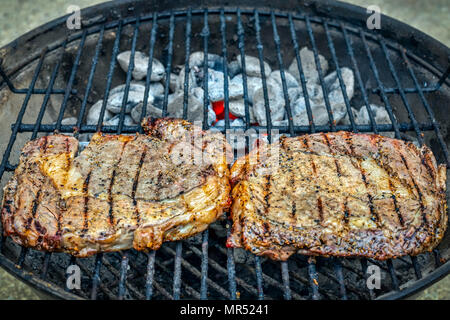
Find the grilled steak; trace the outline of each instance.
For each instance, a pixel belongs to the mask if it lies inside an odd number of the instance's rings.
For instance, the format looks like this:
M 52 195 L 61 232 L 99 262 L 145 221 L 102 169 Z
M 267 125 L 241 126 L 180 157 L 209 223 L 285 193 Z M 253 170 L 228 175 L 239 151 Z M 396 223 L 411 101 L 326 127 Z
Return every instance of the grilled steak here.
M 44 137 L 31 141 L 23 148 L 19 165 L 4 190 L 2 217 L 4 233 L 20 244 L 42 250 L 67 252 L 79 257 L 84 257 L 99 252 L 122 250 L 133 247 L 138 250 L 158 249 L 163 242 L 185 238 L 204 230 L 221 215 L 229 205 L 229 172 L 226 161 L 226 154 L 229 150 L 224 136 L 219 133 L 204 132 L 199 128 L 183 120 L 159 119 L 155 121 L 146 120 L 143 124 L 146 135 L 109 135 L 96 133 L 86 148 L 77 155 L 78 142 L 75 138 L 58 134 Z
M 359 256 L 382 260 L 405 255 L 414 255 L 433 249 L 442 238 L 447 227 L 447 208 L 445 192 L 446 170 L 444 165 L 437 166 L 433 153 L 426 147 L 418 148 L 411 143 L 376 135 L 337 132 L 306 135 L 293 138 L 283 138 L 271 145 L 263 144 L 244 157 L 237 160 L 231 170 L 233 203 L 231 208 L 233 224 L 232 232 L 227 242 L 228 247 L 243 247 L 258 255 L 265 255 L 276 260 L 285 260 L 296 252 L 308 255 L 341 256 Z

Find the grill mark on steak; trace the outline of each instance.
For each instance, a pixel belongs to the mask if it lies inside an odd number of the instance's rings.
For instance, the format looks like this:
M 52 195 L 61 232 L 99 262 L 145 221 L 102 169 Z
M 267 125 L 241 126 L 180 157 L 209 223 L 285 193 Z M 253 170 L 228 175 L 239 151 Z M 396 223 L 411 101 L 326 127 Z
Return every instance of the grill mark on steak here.
M 35 198 L 33 199 L 32 216 L 32 217 L 27 220 L 26 230 L 28 230 L 31 228 L 31 224 L 34 219 L 35 219 L 37 211 L 38 206 L 39 206 L 41 195 L 41 189 L 39 189 L 37 193 Z
M 399 208 L 395 194 L 394 186 L 393 186 L 391 178 L 388 175 L 388 182 L 389 188 L 391 192 L 391 197 L 393 201 L 394 207 L 401 226 L 403 227 L 404 225 L 404 221 L 400 211 Z M 381 137 L 377 136 L 376 138 L 375 136 L 375 145 L 377 149 L 377 153 L 382 157 L 385 156 L 380 145 L 380 141 Z M 378 161 L 377 162 L 378 165 L 382 166 Z
M 57 230 L 56 235 L 59 236 L 62 234 L 62 222 L 63 208 L 60 208 L 62 209 L 58 211 L 57 222 Z M 65 139 L 66 149 L 66 153 L 69 153 L 70 149 L 69 148 L 69 139 L 67 136 Z M 67 155 L 66 160 L 66 164 L 67 168 L 70 168 L 71 162 L 70 158 Z
M 317 204 L 319 216 L 319 223 L 322 224 L 323 220 L 323 205 L 322 200 L 319 194 L 318 194 L 317 199 Z M 313 159 L 311 158 L 310 157 L 310 161 L 312 168 L 314 174 L 316 179 L 315 180 L 316 182 L 318 176 L 317 169 Z M 303 142 L 308 151 L 311 151 L 308 139 L 308 136 L 304 136 L 303 138 Z M 315 185 L 316 192 L 318 193 L 318 188 L 320 187 L 317 185 Z
M 263 192 L 264 196 L 264 200 L 266 204 L 265 209 L 265 213 L 266 217 L 270 208 L 270 199 L 271 177 L 272 179 L 271 172 L 266 178 L 266 182 L 264 186 L 264 190 Z
M 132 199 L 134 208 L 134 212 L 138 227 L 140 224 L 140 219 L 141 221 L 139 209 L 137 203 L 136 197 L 135 196 L 138 184 L 140 174 L 145 157 L 147 153 L 147 148 L 148 147 L 144 146 L 144 150 L 141 155 L 138 167 L 138 169 L 134 178 L 132 190 Z
M 413 176 L 411 172 L 404 156 L 400 151 L 400 156 L 405 167 L 409 175 L 418 194 L 419 199 L 419 203 L 421 211 L 422 219 L 422 226 L 427 224 L 427 220 L 425 212 L 425 207 L 423 201 L 423 197 L 422 193 Z M 426 226 L 426 230 L 428 230 L 428 226 Z
M 330 153 L 334 158 L 334 162 L 336 167 L 337 175 L 338 176 L 340 185 L 342 186 L 341 175 L 342 177 L 342 172 L 339 164 L 336 158 L 335 157 L 335 153 L 332 148 L 328 135 L 322 132 L 322 136 L 324 139 L 328 148 Z M 348 219 L 348 218 L 350 214 L 349 210 L 347 206 L 348 200 L 348 196 L 346 196 L 343 202 L 344 220 L 345 225 L 348 225 L 349 220 Z
M 380 227 L 378 214 L 375 210 L 373 202 L 373 198 L 371 194 L 369 192 L 368 184 L 365 172 L 363 168 L 361 166 L 361 159 L 356 157 L 353 143 L 351 142 L 352 138 L 350 137 L 350 133 L 346 131 L 344 140 L 345 142 L 348 146 L 351 151 L 351 153 L 349 156 L 355 157 L 358 165 L 356 166 L 354 162 L 352 160 L 351 162 L 354 167 L 360 171 L 363 183 L 364 183 L 366 190 L 367 196 L 369 203 L 369 207 L 371 214 L 371 220 L 376 223 L 376 224 L 378 228 Z
M 81 231 L 81 235 L 79 236 L 83 237 L 88 230 L 88 221 L 89 203 L 88 205 L 89 199 L 88 190 L 90 178 L 92 173 L 92 168 L 88 173 L 85 180 L 83 184 L 83 190 L 84 204 L 83 221 L 84 219 L 83 228 Z
M 30 230 L 32 222 L 35 220 L 37 209 L 39 205 L 41 193 L 41 189 L 40 188 L 36 194 L 36 197 L 33 199 L 32 216 L 31 218 L 27 219 L 25 230 Z M 43 140 L 44 141 L 41 147 L 42 148 L 42 152 L 44 155 L 47 149 L 48 141 L 48 136 L 45 136 Z
M 401 227 L 404 227 L 404 220 L 398 206 L 397 199 L 394 192 L 394 187 L 392 184 L 391 179 L 388 180 L 389 186 L 389 188 L 391 192 L 391 197 L 393 201 L 396 213 L 400 223 Z
M 110 182 L 108 189 L 108 195 L 109 213 L 108 218 L 109 216 L 109 222 L 114 229 L 114 225 L 115 226 L 113 209 L 114 203 L 112 195 L 112 190 L 115 180 L 117 167 L 119 166 L 120 162 L 122 159 L 123 152 L 127 143 L 128 143 L 128 140 L 122 144 L 121 152 L 119 156 L 119 159 L 114 165 Z

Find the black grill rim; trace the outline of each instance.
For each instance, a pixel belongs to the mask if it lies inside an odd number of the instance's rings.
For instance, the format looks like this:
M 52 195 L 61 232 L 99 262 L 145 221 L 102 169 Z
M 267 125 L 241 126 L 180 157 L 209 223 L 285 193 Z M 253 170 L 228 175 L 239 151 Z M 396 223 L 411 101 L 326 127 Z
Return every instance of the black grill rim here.
M 450 85 L 448 77 L 450 69 L 442 66 L 448 65 L 450 54 L 450 49 L 438 41 L 408 25 L 386 16 L 382 15 L 382 22 L 386 30 L 381 30 L 380 34 L 387 39 L 393 40 L 408 48 L 412 32 L 416 41 L 414 53 L 424 54 L 420 57 L 411 57 L 436 75 L 442 74 L 438 82 L 439 86 L 443 84 Z M 135 14 L 149 7 L 156 11 L 163 9 L 159 14 L 166 12 L 173 17 L 169 10 L 185 10 L 185 3 L 181 1 L 153 1 L 149 2 L 128 0 L 126 1 L 114 1 L 97 5 L 82 10 L 83 26 L 82 32 L 74 33 L 73 37 L 77 39 L 86 37 L 88 28 L 95 28 L 97 24 L 107 24 L 114 20 L 121 20 L 121 13 L 127 16 L 128 7 L 133 7 Z M 24 44 L 31 43 L 39 47 L 38 39 L 41 35 L 51 32 L 57 32 L 58 27 L 63 30 L 68 15 L 43 25 L 13 41 L 0 50 L 0 65 L 9 57 L 18 55 L 29 57 L 18 64 L 6 64 L 13 66 L 4 72 L 0 68 L 0 88 L 8 85 L 13 93 L 46 93 L 14 88 L 7 80 L 23 67 L 40 57 L 42 50 L 30 50 L 37 53 L 33 56 L 19 51 L 26 47 L 28 51 L 31 47 Z M 313 0 L 295 4 L 282 5 L 277 3 L 275 10 L 292 11 L 316 15 L 359 25 L 365 24 L 366 12 L 364 8 L 340 2 L 329 0 L 322 1 Z M 15 264 L 0 253 L 0 264 L 10 273 L 41 291 L 45 291 L 55 297 L 65 299 L 81 299 L 76 295 L 68 292 L 57 286 L 43 280 L 20 267 L 21 262 Z M 429 286 L 450 273 L 450 260 L 438 267 L 424 278 L 417 280 L 411 285 L 400 291 L 395 289 L 384 295 L 377 297 L 377 299 L 398 299 L 407 297 Z M 273 6 L 269 1 L 262 1 L 255 5 L 253 3 L 251 10 L 255 9 L 270 12 Z M 220 1 L 209 1 L 208 10 L 216 10 L 215 5 L 221 5 Z M 232 10 L 236 13 L 236 7 L 231 7 L 230 3 L 241 4 L 237 1 L 228 1 L 225 10 Z M 56 127 L 42 125 L 40 131 L 52 132 Z M 140 18 L 125 18 L 126 24 L 138 23 Z M 110 132 L 116 131 L 116 127 L 103 127 L 101 131 Z M 135 132 L 138 126 L 130 127 L 122 132 Z M 68 97 L 72 92 L 70 88 L 64 92 L 50 92 L 53 93 L 63 93 Z M 58 120 L 57 127 L 64 130 L 64 126 Z M 315 273 L 314 264 L 310 264 L 310 272 Z M 418 52 L 416 45 L 427 52 Z M 47 52 L 53 49 L 51 45 L 43 51 Z M 93 130 L 89 127 L 81 126 L 81 129 Z M 64 43 L 75 40 L 69 37 Z M 432 65 L 421 58 L 433 61 Z M 308 125 L 304 131 L 311 131 Z M 388 32 L 396 29 L 396 33 Z M 431 53 L 435 55 L 431 57 L 427 57 Z M 100 29 L 97 29 L 93 32 L 98 33 Z M 108 17 L 104 16 L 108 11 Z M 60 47 L 61 43 L 55 46 Z M 334 128 L 339 129 L 339 125 Z

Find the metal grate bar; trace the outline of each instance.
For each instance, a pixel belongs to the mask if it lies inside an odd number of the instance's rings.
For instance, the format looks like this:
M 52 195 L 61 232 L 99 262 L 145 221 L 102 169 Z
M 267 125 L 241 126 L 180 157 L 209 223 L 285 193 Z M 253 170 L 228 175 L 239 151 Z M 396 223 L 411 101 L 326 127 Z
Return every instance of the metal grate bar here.
M 126 79 L 123 97 L 122 99 L 122 103 L 119 115 L 119 122 L 117 130 L 117 134 L 121 134 L 123 130 L 123 124 L 124 122 L 126 105 L 128 102 L 129 93 L 132 76 L 133 71 L 135 66 L 134 59 L 135 61 L 136 46 L 139 30 L 139 25 L 140 23 L 138 18 L 134 27 L 131 47 L 130 58 L 128 68 L 126 75 Z
M 336 67 L 336 72 L 339 82 L 343 97 L 344 101 L 352 128 L 352 132 L 356 132 L 356 125 L 354 119 L 353 113 L 351 109 L 350 102 L 348 97 L 345 83 L 343 80 L 336 53 L 332 37 L 331 36 L 329 30 L 328 24 L 325 20 L 324 24 L 324 28 L 327 40 L 328 46 L 330 50 L 332 57 L 332 59 Z
M 202 238 L 202 248 L 201 269 L 201 290 L 200 288 L 201 299 L 207 299 L 207 295 L 208 287 L 207 288 L 208 280 L 208 242 L 209 232 L 207 228 L 203 233 Z
M 293 126 L 293 118 L 292 109 L 290 103 L 286 81 L 285 74 L 285 68 L 281 51 L 280 43 L 280 39 L 277 28 L 275 16 L 273 10 L 271 12 L 271 22 L 272 26 L 276 52 L 277 56 L 278 64 L 280 70 L 280 74 L 285 103 L 285 107 L 288 117 L 289 131 L 291 135 L 294 135 Z
M 1 66 L 2 62 L 2 60 L 0 57 L 0 76 L 2 76 L 5 81 L 6 84 L 12 93 L 19 94 L 27 94 L 29 90 L 25 88 L 21 89 L 17 89 L 12 83 L 7 75 L 6 75 Z M 33 89 L 30 94 L 45 94 L 47 93 L 47 89 Z M 52 89 L 49 94 L 64 94 L 66 90 L 60 89 Z M 66 41 L 67 43 L 67 38 L 60 46 L 65 47 Z M 73 90 L 72 93 L 76 93 Z
M 107 259 L 103 259 L 103 263 L 107 270 L 113 274 L 118 280 L 115 281 L 109 284 L 109 288 L 119 283 L 118 293 L 117 297 L 113 295 L 113 299 L 118 299 L 120 300 L 124 298 L 126 292 L 129 290 L 130 294 L 134 295 L 140 299 L 145 299 L 144 295 L 140 293 L 138 289 L 126 280 L 126 272 L 128 268 L 128 264 L 130 261 L 128 257 L 124 258 L 124 254 L 128 255 L 130 252 L 121 252 L 120 254 L 116 255 L 120 261 L 120 270 L 117 270 Z M 104 286 L 100 283 L 100 287 L 104 292 Z M 125 266 L 124 260 L 128 260 Z
M 289 272 L 288 265 L 287 261 L 284 261 L 280 263 L 281 265 L 281 269 L 283 285 L 283 296 L 285 300 L 291 300 L 291 292 L 289 280 Z
M 184 70 L 185 70 L 184 86 L 183 109 L 183 119 L 187 119 L 188 111 L 188 104 L 189 82 L 189 78 L 190 71 L 189 60 L 191 48 L 190 44 L 191 42 L 191 35 L 192 17 L 191 8 L 189 8 L 187 14 L 186 28 L 185 45 L 185 66 Z
M 394 267 L 391 259 L 390 259 L 386 261 L 388 268 L 392 282 L 394 289 L 398 291 L 399 289 L 399 283 L 395 272 L 395 268 Z
M 308 90 L 306 84 L 306 80 L 300 56 L 298 43 L 294 25 L 291 12 L 289 15 L 289 24 L 292 41 L 295 53 L 295 56 L 300 77 L 303 94 L 304 96 L 306 109 L 310 126 L 307 131 L 311 133 L 316 133 L 316 128 L 313 119 L 312 112 L 309 95 Z
M 186 259 L 182 258 L 181 257 L 181 262 L 182 266 L 196 277 L 202 281 L 203 277 L 202 272 L 200 271 L 189 263 Z M 208 284 L 215 290 L 224 296 L 222 297 L 229 298 L 229 293 L 218 284 L 210 279 L 206 278 L 204 278 L 207 283 Z M 173 255 L 175 254 L 175 251 L 168 247 L 169 246 L 164 246 L 163 249 L 164 250 Z M 206 299 L 206 295 L 205 294 L 205 298 L 202 298 L 202 294 L 200 291 L 200 297 L 201 299 Z M 207 264 L 207 262 L 209 261 L 205 260 Z
M 209 127 L 207 119 L 208 119 L 209 94 L 208 91 L 208 42 L 210 33 L 208 23 L 208 9 L 204 9 L 203 16 L 203 28 L 201 34 L 203 38 L 204 60 L 203 66 L 203 70 L 204 78 L 206 78 L 206 81 L 203 81 L 203 87 L 204 91 L 203 96 L 204 109 L 203 120 L 203 130 L 207 130 Z
M 312 290 L 312 299 L 315 300 L 320 300 L 321 298 L 319 291 L 318 275 L 316 270 L 315 259 L 314 257 L 310 257 L 309 259 L 308 257 L 308 271 L 310 286 Z
M 254 15 L 256 34 L 257 45 L 258 57 L 260 65 L 261 78 L 262 82 L 265 109 L 266 113 L 266 125 L 269 144 L 272 142 L 272 137 L 271 133 L 272 129 L 272 123 L 270 106 L 268 92 L 266 77 L 264 64 L 263 53 L 263 45 L 261 39 L 261 28 L 259 18 L 259 12 L 255 9 Z
M 401 82 L 399 78 L 392 62 L 386 47 L 385 41 L 384 41 L 383 37 L 379 37 L 379 42 L 388 65 L 390 72 L 394 79 L 399 91 L 402 100 L 415 131 L 420 146 L 422 146 L 424 142 L 423 143 L 423 138 L 420 130 L 418 126 L 418 123 L 410 106 L 406 96 L 403 90 Z
M 94 271 L 92 279 L 92 285 L 90 298 L 94 301 L 97 297 L 98 286 L 100 282 L 100 270 L 102 265 L 103 257 L 103 253 L 98 253 L 95 258 Z
M 366 40 L 366 37 L 362 29 L 359 29 L 360 33 L 360 37 L 365 48 L 366 54 L 369 59 L 369 63 L 376 81 L 377 85 L 381 89 L 380 94 L 383 101 L 385 105 L 386 110 L 388 114 L 394 129 L 396 139 L 401 139 L 401 137 L 397 121 L 394 117 L 393 113 L 392 108 L 387 97 L 383 92 L 384 86 L 381 80 L 380 81 L 379 73 L 373 58 L 369 47 Z
M 162 295 L 168 299 L 172 300 L 173 298 L 171 294 L 161 285 L 158 283 L 154 277 L 155 267 L 155 263 L 159 267 L 170 276 L 174 273 L 170 271 L 170 270 L 160 263 L 155 259 L 155 255 L 156 251 L 151 251 L 147 256 L 148 262 L 146 267 L 145 272 L 140 272 L 146 274 L 146 293 L 145 298 L 148 300 L 152 298 L 153 294 L 153 288 L 147 285 L 147 283 L 151 282 L 150 285 L 153 285 L 155 289 L 159 291 Z M 130 259 L 129 262 L 130 265 L 133 269 L 140 270 L 143 265 L 135 263 L 135 259 Z M 134 293 L 138 291 L 136 288 L 127 283 L 128 288 Z M 154 269 L 149 271 L 149 266 Z M 153 271 L 153 275 L 149 276 L 149 272 L 152 273 Z M 118 276 L 117 269 L 115 275 Z M 151 279 L 151 281 L 148 280 Z M 137 294 L 140 295 L 140 293 Z
M 442 265 L 442 258 L 439 250 L 434 248 L 433 253 L 435 260 L 435 264 L 436 268 L 437 268 Z
M 260 300 L 264 300 L 263 282 L 262 269 L 260 257 L 255 255 L 254 257 L 255 261 L 255 269 L 256 277 L 258 292 L 258 299 Z
M 149 42 L 149 54 L 148 52 L 149 59 L 147 69 L 146 81 L 143 101 L 142 110 L 139 123 L 141 123 L 143 119 L 146 115 L 149 93 L 151 79 L 153 62 L 154 54 L 154 49 L 156 40 L 156 36 L 158 27 L 157 18 L 157 13 L 155 12 L 153 13 L 151 34 Z M 139 126 L 139 132 L 142 133 L 143 131 L 142 126 Z
M 268 286 L 272 286 L 282 291 L 283 291 L 283 285 L 277 280 L 266 274 L 262 272 L 262 277 L 264 281 Z M 304 300 L 304 298 L 298 294 L 294 292 L 291 292 L 292 298 L 296 300 Z M 253 271 L 249 265 L 245 264 L 244 267 L 250 271 Z M 295 277 L 297 276 L 296 273 L 292 273 L 292 276 Z M 272 299 L 269 297 L 263 297 L 266 299 Z
M 46 279 L 49 267 L 49 264 L 51 260 L 51 257 L 52 253 L 50 252 L 46 252 L 44 256 L 44 260 L 43 264 L 42 271 L 40 278 L 43 280 L 45 280 Z
M 66 91 L 63 99 L 58 117 L 56 122 L 56 126 L 55 131 L 59 132 L 61 126 L 61 122 L 63 118 L 68 101 L 71 95 L 73 83 L 80 64 L 80 61 L 84 46 L 86 40 L 87 34 L 86 29 L 83 33 L 77 52 L 77 54 L 74 62 L 68 82 L 66 86 Z
M 168 99 L 170 84 L 170 79 L 172 68 L 173 45 L 174 32 L 175 26 L 175 21 L 173 12 L 172 12 L 170 17 L 169 26 L 169 39 L 168 50 L 167 59 L 165 83 L 164 94 L 163 107 L 162 116 L 165 117 L 167 116 L 167 111 Z
M 360 260 L 362 270 L 364 279 L 367 281 L 368 278 L 367 271 L 368 268 L 367 259 L 364 258 Z M 373 289 L 368 288 L 369 293 L 369 297 L 372 301 L 375 297 L 375 294 L 373 290 Z
M 436 84 L 432 84 L 432 85 L 425 87 L 411 88 L 405 87 L 407 88 L 403 88 L 404 93 L 408 94 L 411 93 L 417 93 L 420 91 L 428 93 L 432 93 L 437 91 L 441 88 Z M 399 92 L 399 88 L 398 88 L 392 87 L 394 88 L 384 88 L 384 93 L 389 94 L 398 94 Z M 377 88 L 373 88 L 373 89 L 368 88 L 367 90 L 372 92 L 373 93 L 379 93 L 381 89 Z
M 417 257 L 415 256 L 411 256 L 411 259 L 415 273 L 417 279 L 421 279 L 422 277 L 422 275 L 419 262 L 417 261 Z
M 364 86 L 358 64 L 355 57 L 352 44 L 346 29 L 341 22 L 340 27 L 343 34 L 347 49 L 352 62 L 353 69 L 357 80 L 358 85 L 364 101 L 365 106 L 368 112 L 370 123 L 373 129 L 372 131 L 376 134 L 378 134 L 378 130 L 374 115 Z
M 129 261 L 127 252 L 122 252 L 122 257 L 120 269 L 120 273 L 118 291 L 118 299 L 121 300 L 124 298 L 126 291 L 126 281 L 128 265 L 128 261 Z
M 228 79 L 228 65 L 226 37 L 226 27 L 225 16 L 222 8 L 220 14 L 220 29 L 222 44 L 223 71 L 224 75 L 224 108 L 225 118 L 224 116 L 225 124 L 225 128 L 229 130 L 230 124 L 229 100 L 229 96 L 228 87 L 229 86 Z
M 250 119 L 249 102 L 247 82 L 246 68 L 245 59 L 245 33 L 242 24 L 241 11 L 239 7 L 237 10 L 237 24 L 238 46 L 241 57 L 241 69 L 243 70 L 242 75 L 243 85 L 244 97 L 245 119 L 245 128 L 246 130 L 250 128 Z
M 153 294 L 153 285 L 155 269 L 154 264 L 155 266 L 155 257 L 156 251 L 152 250 L 151 252 L 147 254 L 147 261 L 146 284 L 146 300 L 150 300 L 152 298 Z
M 437 88 L 439 89 L 441 86 L 446 80 L 450 75 L 450 65 L 442 75 L 436 85 Z
M 113 292 L 105 285 L 100 282 L 98 287 L 99 287 L 106 296 L 110 299 L 115 299 L 115 296 Z M 74 265 L 76 264 L 84 274 L 90 274 L 90 270 L 80 261 L 80 262 L 81 263 L 77 264 L 75 259 L 71 260 L 70 265 Z M 72 291 L 67 288 L 66 287 L 66 291 Z M 63 278 L 67 279 L 67 275 Z
M 236 300 L 236 293 L 237 289 L 236 284 L 235 265 L 234 260 L 234 254 L 233 256 L 234 249 L 232 248 L 228 248 L 226 249 L 227 261 L 227 266 L 228 282 L 230 295 L 230 299 L 232 300 Z M 227 227 L 227 237 L 229 237 L 231 232 L 229 227 L 228 229 Z M 208 261 L 211 263 L 212 260 Z
M 345 282 L 342 267 L 342 265 L 339 259 L 333 259 L 333 265 L 336 276 L 339 283 L 339 288 L 342 300 L 346 300 L 348 299 L 347 295 Z
M 66 43 L 64 43 L 63 46 L 60 57 L 57 64 L 55 66 L 52 73 L 49 84 L 46 90 L 46 93 L 43 100 L 41 108 L 40 108 L 38 116 L 35 123 L 32 135 L 30 139 L 31 140 L 36 139 L 37 135 L 40 130 L 41 123 L 46 110 L 47 105 L 50 97 L 50 93 L 52 90 L 61 64 L 64 56 L 64 51 L 66 47 Z
M 181 265 L 182 245 L 182 241 L 178 241 L 176 244 L 176 249 L 174 265 L 173 289 L 173 296 L 174 300 L 179 300 L 180 298 L 181 286 Z
M 398 123 L 397 126 L 400 132 L 410 131 L 414 129 L 411 123 Z M 391 124 L 377 124 L 378 132 L 385 132 L 394 130 L 394 126 Z M 34 124 L 19 124 L 19 132 L 32 132 L 34 129 Z M 310 126 L 294 126 L 294 133 L 310 133 Z M 116 125 L 108 125 L 102 127 L 102 132 L 109 133 L 116 133 L 118 126 Z M 56 125 L 42 124 L 39 132 L 54 132 Z M 82 125 L 80 131 L 81 132 L 96 132 L 96 125 Z M 369 132 L 373 131 L 372 125 L 357 125 L 356 129 L 361 132 Z M 133 126 L 125 126 L 123 130 L 124 133 L 135 133 L 140 127 L 134 124 Z M 428 123 L 420 123 L 419 128 L 423 131 L 428 131 L 433 130 L 433 125 Z M 74 128 L 70 125 L 62 125 L 59 132 L 63 132 L 72 133 Z M 329 125 L 321 125 L 315 127 L 317 131 L 327 132 L 331 130 Z M 343 130 L 348 131 L 352 129 L 351 125 L 337 125 L 335 130 Z M 273 129 L 278 129 L 280 133 L 287 133 L 289 132 L 287 128 L 283 126 L 273 126 Z M 251 126 L 257 132 L 263 131 L 266 132 L 267 128 L 264 126 Z M 7 163 L 5 170 L 11 171 L 15 169 L 15 167 Z M 232 129 L 245 129 L 245 126 L 237 126 Z M 13 123 L 12 128 L 17 124 Z M 225 128 L 219 126 L 216 128 Z
M 100 32 L 100 34 L 96 46 L 94 56 L 92 59 L 92 63 L 84 96 L 77 121 L 76 126 L 77 129 L 75 133 L 75 137 L 77 137 L 79 133 L 79 129 L 82 123 L 83 118 L 85 113 L 88 99 L 93 83 L 94 76 L 98 62 L 100 52 L 102 47 L 105 29 L 103 27 Z
M 113 76 L 116 64 L 116 60 L 119 50 L 119 46 L 121 37 L 122 29 L 122 23 L 120 22 L 117 27 L 116 36 L 113 47 L 109 70 L 107 76 L 107 80 L 101 109 L 97 125 L 95 131 L 99 132 L 102 131 L 102 126 L 104 115 L 106 110 L 107 102 L 109 98 L 109 94 L 111 86 Z M 116 128 L 113 130 L 115 131 L 118 129 Z
M 21 247 L 20 253 L 18 259 L 17 265 L 20 267 L 22 267 L 25 260 L 27 254 L 29 250 L 27 247 Z
M 420 88 L 417 78 L 405 53 L 404 49 L 400 47 L 399 50 L 402 56 L 402 58 L 413 81 L 416 89 L 423 104 L 429 116 L 429 118 L 432 123 L 435 132 L 437 136 L 440 147 L 444 154 L 446 161 L 448 167 L 450 167 L 450 161 L 447 146 L 440 130 L 440 127 L 435 118 L 434 113 L 431 108 L 427 100 L 423 94 L 424 90 Z
M 47 48 L 42 51 L 41 57 L 38 63 L 29 87 L 28 92 L 24 99 L 22 106 L 18 114 L 16 122 L 13 127 L 12 133 L 9 140 L 8 144 L 4 152 L 1 164 L 0 165 L 0 179 L 1 179 L 6 168 L 7 163 L 18 132 L 29 101 L 31 97 L 31 93 L 35 85 L 43 64 L 44 59 L 47 52 Z
M 307 32 L 311 43 L 316 67 L 317 72 L 318 70 L 319 81 L 321 85 L 323 93 L 323 96 L 325 104 L 329 119 L 329 122 L 331 127 L 331 131 L 336 131 L 334 118 L 329 99 L 328 94 L 328 90 L 325 85 L 323 71 L 320 62 L 318 50 L 313 32 L 311 25 L 310 20 L 306 15 L 305 20 Z

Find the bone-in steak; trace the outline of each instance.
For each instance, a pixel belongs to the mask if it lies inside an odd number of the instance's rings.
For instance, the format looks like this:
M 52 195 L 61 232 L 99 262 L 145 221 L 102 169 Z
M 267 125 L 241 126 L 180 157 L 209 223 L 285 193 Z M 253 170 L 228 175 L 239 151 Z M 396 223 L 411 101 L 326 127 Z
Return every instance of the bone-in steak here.
M 285 260 L 295 252 L 310 255 L 339 256 L 362 256 L 381 260 L 406 255 L 414 255 L 433 249 L 442 238 L 447 227 L 447 208 L 445 192 L 446 170 L 444 165 L 438 166 L 432 152 L 425 146 L 419 149 L 411 143 L 375 135 L 339 132 L 305 135 L 293 138 L 281 138 L 279 142 L 269 145 L 263 144 L 235 163 L 231 170 L 232 181 L 235 185 L 232 192 L 233 202 L 231 209 L 233 224 L 232 232 L 227 242 L 229 247 L 242 247 L 259 255 L 265 255 L 277 260 Z
M 79 257 L 88 256 L 98 252 L 122 250 L 133 247 L 138 250 L 158 249 L 163 242 L 185 238 L 204 230 L 221 215 L 229 205 L 229 172 L 226 159 L 229 148 L 223 135 L 219 133 L 204 132 L 199 128 L 183 120 L 159 119 L 155 121 L 145 120 L 143 124 L 146 135 L 109 135 L 96 133 L 86 148 L 77 155 L 78 141 L 72 137 L 58 134 L 44 137 L 31 141 L 23 148 L 19 165 L 13 176 L 4 189 L 2 220 L 5 235 L 10 236 L 19 244 L 43 250 L 67 252 Z

